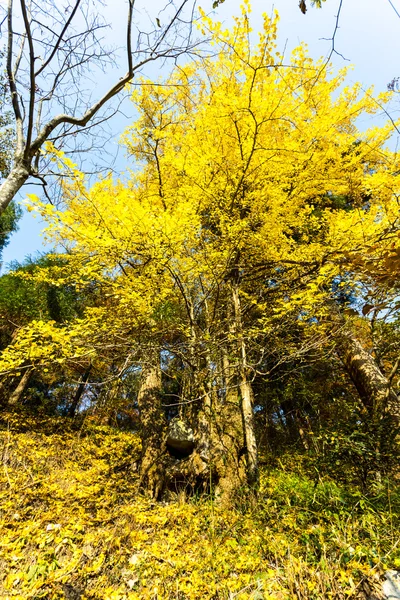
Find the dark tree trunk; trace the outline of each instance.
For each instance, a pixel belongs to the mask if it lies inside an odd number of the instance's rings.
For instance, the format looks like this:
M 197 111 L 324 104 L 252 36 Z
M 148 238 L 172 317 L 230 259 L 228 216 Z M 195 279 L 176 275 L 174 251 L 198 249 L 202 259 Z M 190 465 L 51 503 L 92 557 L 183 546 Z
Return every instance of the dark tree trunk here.
M 281 404 L 281 410 L 284 415 L 284 420 L 281 421 L 283 426 L 288 432 L 290 440 L 294 443 L 300 442 L 305 450 L 308 451 L 310 446 L 308 435 L 309 427 L 306 419 L 301 414 L 301 410 L 292 399 L 285 399 Z
M 91 370 L 92 366 L 90 365 L 81 378 L 77 389 L 74 397 L 67 411 L 67 416 L 74 418 L 79 405 L 87 383 Z
M 165 482 L 168 488 L 174 491 L 183 490 L 188 493 L 195 491 L 208 491 L 215 494 L 216 501 L 227 507 L 232 504 L 240 489 L 246 485 L 245 440 L 240 398 L 237 384 L 233 386 L 227 384 L 224 397 L 217 393 L 214 383 L 215 373 L 210 364 L 203 366 L 201 381 L 197 381 L 198 377 L 194 376 L 195 386 L 191 393 L 199 397 L 199 401 L 193 404 L 197 409 L 191 413 L 191 421 L 186 421 L 193 430 L 195 443 L 190 455 L 180 460 L 174 460 L 167 455 L 163 463 L 166 470 Z M 224 364 L 225 373 L 233 371 L 226 353 Z

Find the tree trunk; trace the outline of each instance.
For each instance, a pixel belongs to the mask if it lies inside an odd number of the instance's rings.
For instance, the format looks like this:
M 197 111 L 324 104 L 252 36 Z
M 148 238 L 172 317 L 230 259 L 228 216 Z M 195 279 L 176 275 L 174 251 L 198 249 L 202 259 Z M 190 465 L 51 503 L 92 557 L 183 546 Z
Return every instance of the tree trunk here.
M 244 427 L 246 446 L 247 468 L 247 478 L 250 485 L 255 485 L 258 480 L 258 455 L 254 424 L 253 401 L 253 393 L 251 385 L 247 378 L 244 368 L 240 374 L 240 384 L 241 404 Z
M 247 473 L 248 482 L 252 487 L 258 482 L 258 455 L 254 423 L 253 400 L 253 391 L 248 376 L 247 353 L 243 332 L 239 291 L 239 286 L 235 283 L 232 288 L 235 320 L 235 325 L 238 349 L 239 373 L 239 386 L 241 398 L 241 406 L 246 447 Z
M 177 460 L 167 457 L 165 464 L 167 469 L 166 480 L 169 489 L 176 492 L 182 491 L 186 493 L 191 494 L 197 490 L 201 492 L 212 491 L 217 473 L 214 457 L 216 447 L 215 447 L 212 433 L 213 429 L 213 411 L 211 394 L 204 388 L 197 388 L 197 391 L 202 398 L 202 402 L 192 422 L 184 420 L 185 424 L 189 425 L 194 431 L 195 444 L 193 450 L 189 456 Z
M 4 212 L 8 205 L 14 198 L 23 185 L 29 179 L 29 170 L 18 161 L 11 171 L 0 187 L 0 214 Z
M 141 426 L 142 449 L 140 475 L 140 487 L 146 491 L 151 497 L 156 499 L 160 498 L 164 486 L 165 474 L 163 457 L 166 451 L 165 433 L 166 429 L 166 420 L 160 403 L 161 385 L 161 375 L 160 358 L 158 352 L 152 354 L 148 363 L 143 366 L 141 381 L 137 400 L 139 409 Z
M 247 470 L 245 460 L 245 443 L 240 399 L 237 390 L 232 390 L 225 401 L 219 401 L 215 409 L 214 414 L 212 435 L 213 461 L 217 479 L 216 496 L 224 507 L 231 505 L 238 493 L 247 483 Z
M 21 378 L 15 390 L 13 391 L 8 400 L 8 406 L 14 406 L 18 404 L 28 384 L 31 375 L 33 370 L 32 368 L 27 368 Z
M 395 392 L 391 389 L 389 381 L 382 373 L 371 354 L 367 352 L 353 333 L 347 330 L 340 329 L 336 334 L 336 350 L 355 386 L 365 407 L 374 419 L 379 419 L 386 413 L 390 415 L 397 423 L 400 423 L 400 402 L 398 397 Z
M 74 418 L 78 407 L 80 403 L 81 398 L 84 391 L 91 371 L 92 365 L 91 364 L 81 378 L 77 389 L 74 397 L 67 411 L 67 416 Z
M 198 341 L 197 336 L 195 311 L 188 297 L 189 314 L 191 325 L 190 354 L 193 371 L 191 379 L 192 385 L 192 396 L 198 396 L 200 404 L 190 404 L 193 410 L 192 423 L 195 433 L 195 447 L 191 457 L 172 467 L 172 472 L 180 473 L 181 481 L 186 481 L 189 489 L 200 489 L 214 492 L 218 502 L 225 506 L 231 505 L 239 489 L 245 484 L 243 424 L 236 380 L 238 375 L 233 370 L 228 357 L 228 344 L 224 341 L 220 341 L 221 355 L 215 355 L 215 347 L 204 349 Z M 204 321 L 203 326 L 210 334 L 210 321 L 207 300 L 204 304 Z M 225 394 L 217 393 L 217 387 L 225 387 Z M 220 364 L 220 373 L 215 372 L 215 364 Z M 228 319 L 231 329 L 234 324 Z

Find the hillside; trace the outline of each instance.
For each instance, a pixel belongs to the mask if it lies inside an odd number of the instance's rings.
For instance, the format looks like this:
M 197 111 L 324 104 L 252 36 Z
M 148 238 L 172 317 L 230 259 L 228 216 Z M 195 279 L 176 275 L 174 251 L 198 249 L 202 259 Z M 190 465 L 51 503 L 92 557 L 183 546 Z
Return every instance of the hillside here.
M 186 497 L 183 490 L 169 491 L 161 502 L 154 502 L 137 493 L 137 460 L 141 446 L 135 434 L 92 423 L 89 419 L 78 424 L 64 418 L 34 417 L 22 412 L 1 415 L 1 487 L 0 598 L 5 599 L 88 599 L 115 600 L 276 599 L 369 598 L 372 591 L 381 589 L 380 580 L 385 569 L 400 567 L 399 526 L 400 496 L 393 483 L 387 480 L 374 494 L 364 495 L 355 487 L 338 485 L 331 478 L 318 476 L 310 461 L 296 453 L 283 455 L 274 464 L 264 465 L 261 474 L 261 486 L 257 501 L 249 501 L 246 496 L 239 499 L 234 509 L 224 510 L 210 495 Z

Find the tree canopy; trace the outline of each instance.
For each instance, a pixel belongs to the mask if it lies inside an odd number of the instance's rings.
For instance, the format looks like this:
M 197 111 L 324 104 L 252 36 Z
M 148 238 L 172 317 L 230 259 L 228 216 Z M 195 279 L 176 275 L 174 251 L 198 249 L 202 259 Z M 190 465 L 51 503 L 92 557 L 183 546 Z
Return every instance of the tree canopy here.
M 147 82 L 133 91 L 132 98 L 140 113 L 140 119 L 125 132 L 123 140 L 129 153 L 143 166 L 125 184 L 106 177 L 90 188 L 71 162 L 53 148 L 56 159 L 70 169 L 70 179 L 63 189 L 66 209 L 61 212 L 42 204 L 39 212 L 50 222 L 46 234 L 69 249 L 64 261 L 71 266 L 56 275 L 79 286 L 101 284 L 105 303 L 97 310 L 107 315 L 111 309 L 113 328 L 125 328 L 128 316 L 143 322 L 180 296 L 185 307 L 192 302 L 203 311 L 205 299 L 212 303 L 217 292 L 230 280 L 237 279 L 250 306 L 271 318 L 299 309 L 308 318 L 326 309 L 335 281 L 354 286 L 364 277 L 363 260 L 374 251 L 376 257 L 397 252 L 397 156 L 384 147 L 392 131 L 392 123 L 360 132 L 355 124 L 360 114 L 375 113 L 390 96 L 387 92 L 374 99 L 371 90 L 364 94 L 359 85 L 344 87 L 346 71 L 334 75 L 310 59 L 302 46 L 296 49 L 288 66 L 275 48 L 276 22 L 265 17 L 264 30 L 255 49 L 249 43 L 248 5 L 231 33 L 204 15 L 202 26 L 212 37 L 217 56 L 177 67 L 164 87 Z M 45 269 L 40 277 L 55 277 Z
M 4 435 L 5 514 L 17 525 L 5 530 L 3 545 L 13 553 L 3 560 L 10 574 L 0 579 L 0 592 L 98 598 L 203 598 L 297 597 L 302 600 L 370 594 L 383 570 L 400 564 L 395 532 L 398 528 L 399 401 L 400 331 L 398 315 L 400 242 L 398 154 L 388 148 L 394 121 L 361 130 L 361 118 L 379 113 L 393 95 L 347 84 L 347 69 L 337 72 L 323 60 L 313 60 L 302 43 L 288 58 L 277 50 L 278 15 L 265 16 L 257 39 L 252 32 L 250 3 L 246 1 L 230 30 L 201 11 L 198 26 L 210 50 L 179 63 L 163 81 L 137 80 L 128 89 L 137 117 L 120 139 L 133 167 L 120 180 L 106 172 L 93 183 L 56 144 L 48 142 L 44 149 L 55 170 L 63 170 L 62 204 L 54 206 L 31 194 L 27 207 L 46 220 L 45 236 L 55 245 L 54 253 L 18 264 L 0 278 L 0 435 Z M 32 506 L 47 510 L 31 520 Z M 193 500 L 179 508 L 170 498 Z

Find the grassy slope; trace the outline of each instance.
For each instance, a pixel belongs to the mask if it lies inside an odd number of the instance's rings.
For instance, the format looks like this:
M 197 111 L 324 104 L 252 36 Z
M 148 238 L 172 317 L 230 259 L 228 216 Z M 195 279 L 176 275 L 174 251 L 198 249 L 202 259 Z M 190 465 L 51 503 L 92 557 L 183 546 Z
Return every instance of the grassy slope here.
M 208 498 L 187 500 L 178 495 L 169 502 L 156 504 L 136 493 L 137 474 L 134 467 L 140 448 L 136 435 L 88 423 L 77 431 L 63 419 L 36 418 L 14 414 L 3 414 L 0 425 L 0 450 L 2 457 L 0 476 L 0 598 L 97 599 L 101 600 L 172 599 L 265 599 L 364 598 L 368 588 L 379 588 L 379 578 L 386 567 L 400 567 L 399 521 L 400 499 L 393 491 L 368 500 L 355 490 L 342 489 L 330 480 L 312 481 L 301 466 L 301 457 L 289 456 L 281 462 L 280 468 L 262 473 L 259 501 L 250 505 L 244 497 L 235 510 L 224 510 Z

